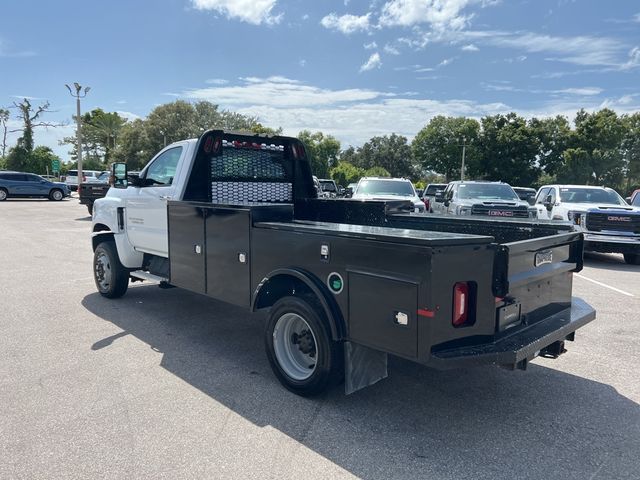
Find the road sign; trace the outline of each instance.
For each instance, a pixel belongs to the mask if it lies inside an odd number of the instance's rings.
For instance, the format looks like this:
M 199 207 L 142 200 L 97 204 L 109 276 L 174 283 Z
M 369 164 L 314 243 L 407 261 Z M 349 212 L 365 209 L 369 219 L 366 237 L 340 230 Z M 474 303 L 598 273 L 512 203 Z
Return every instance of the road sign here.
M 52 171 L 56 172 L 60 171 L 60 161 L 56 159 L 55 159 L 53 160 L 52 161 Z

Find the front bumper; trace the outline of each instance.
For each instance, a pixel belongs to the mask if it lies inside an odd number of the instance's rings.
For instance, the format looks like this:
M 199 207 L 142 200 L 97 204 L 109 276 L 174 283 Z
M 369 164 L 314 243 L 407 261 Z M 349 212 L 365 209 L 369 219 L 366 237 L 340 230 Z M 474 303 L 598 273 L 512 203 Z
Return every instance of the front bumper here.
M 556 342 L 561 342 L 567 339 L 573 339 L 573 333 L 579 328 L 594 320 L 596 315 L 595 309 L 580 298 L 573 297 L 571 307 L 534 324 L 527 328 L 493 342 L 453 348 L 432 352 L 429 365 L 435 368 L 442 369 L 459 368 L 491 364 L 503 366 L 509 368 L 526 368 L 526 363 L 536 357 L 542 350 Z
M 620 253 L 624 254 L 629 253 L 640 253 L 640 236 L 630 236 L 595 234 L 585 232 L 584 236 L 585 244 L 585 251 L 591 252 L 610 253 Z

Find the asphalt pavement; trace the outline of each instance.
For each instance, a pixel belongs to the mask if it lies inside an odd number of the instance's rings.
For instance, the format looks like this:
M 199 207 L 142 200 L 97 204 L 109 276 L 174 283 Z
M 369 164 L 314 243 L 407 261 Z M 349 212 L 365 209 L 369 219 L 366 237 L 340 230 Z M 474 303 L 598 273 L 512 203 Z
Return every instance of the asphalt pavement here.
M 194 478 L 291 479 L 339 478 L 393 479 L 640 479 L 640 266 L 627 266 L 618 255 L 588 255 L 584 271 L 574 277 L 574 293 L 597 308 L 598 319 L 577 332 L 576 341 L 568 344 L 568 353 L 555 360 L 535 359 L 525 372 L 488 367 L 440 372 L 391 357 L 388 379 L 348 397 L 338 388 L 316 399 L 301 399 L 282 388 L 271 372 L 263 349 L 263 316 L 179 289 L 160 290 L 157 286 L 136 284 L 122 299 L 109 301 L 97 294 L 92 277 L 91 223 L 86 209 L 74 198 L 59 202 L 40 200 L 7 200 L 0 205 L 0 479 Z

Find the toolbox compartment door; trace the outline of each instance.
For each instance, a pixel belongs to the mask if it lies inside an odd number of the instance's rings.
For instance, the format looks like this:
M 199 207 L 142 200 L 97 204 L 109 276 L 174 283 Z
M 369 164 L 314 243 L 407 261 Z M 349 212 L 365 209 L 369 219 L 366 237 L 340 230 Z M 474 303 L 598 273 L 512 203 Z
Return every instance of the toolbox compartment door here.
M 348 276 L 349 296 L 349 336 L 351 341 L 391 353 L 414 359 L 417 355 L 417 312 L 418 284 L 403 280 L 396 279 L 373 273 L 349 271 Z

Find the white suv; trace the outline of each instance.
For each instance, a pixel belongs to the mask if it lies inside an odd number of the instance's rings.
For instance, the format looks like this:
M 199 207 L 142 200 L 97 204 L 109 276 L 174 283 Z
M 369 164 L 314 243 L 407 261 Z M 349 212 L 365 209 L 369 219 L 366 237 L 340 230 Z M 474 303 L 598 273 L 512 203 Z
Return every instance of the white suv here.
M 425 212 L 425 205 L 418 196 L 411 181 L 407 179 L 401 178 L 371 177 L 362 177 L 358 183 L 353 194 L 352 199 L 369 200 L 408 200 L 412 202 L 414 206 L 414 212 L 419 213 Z

